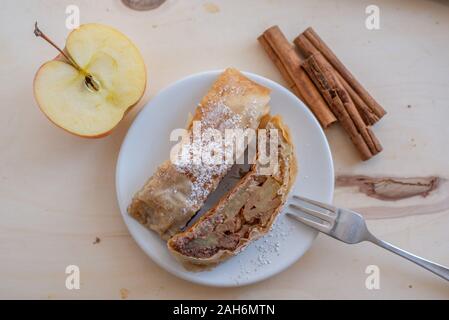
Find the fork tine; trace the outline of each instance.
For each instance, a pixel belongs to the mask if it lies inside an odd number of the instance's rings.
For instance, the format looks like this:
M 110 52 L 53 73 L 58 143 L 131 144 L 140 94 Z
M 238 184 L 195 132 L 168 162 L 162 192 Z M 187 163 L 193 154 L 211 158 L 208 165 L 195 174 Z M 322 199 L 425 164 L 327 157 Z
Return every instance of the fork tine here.
M 293 195 L 293 198 L 298 199 L 302 201 L 316 206 L 333 212 L 337 212 L 337 208 L 331 205 L 320 202 L 306 198 L 297 195 Z
M 318 210 L 314 210 L 306 208 L 307 207 L 297 205 L 293 203 L 290 203 L 289 206 L 300 211 L 302 211 L 310 215 L 321 219 L 328 222 L 333 222 L 335 221 L 335 217 Z
M 324 233 L 329 233 L 330 229 L 331 230 L 330 226 L 325 225 L 298 215 L 290 212 L 287 212 L 287 215 L 307 225 Z

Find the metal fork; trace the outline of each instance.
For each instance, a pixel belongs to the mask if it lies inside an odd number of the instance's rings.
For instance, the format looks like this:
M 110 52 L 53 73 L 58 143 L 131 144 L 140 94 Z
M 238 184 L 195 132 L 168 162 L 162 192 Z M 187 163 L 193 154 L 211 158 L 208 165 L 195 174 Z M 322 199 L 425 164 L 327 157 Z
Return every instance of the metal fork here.
M 297 220 L 313 228 L 334 238 L 349 244 L 355 244 L 365 241 L 369 241 L 402 257 L 430 271 L 449 282 L 449 269 L 443 266 L 417 256 L 379 239 L 372 235 L 367 228 L 364 218 L 359 214 L 351 210 L 334 207 L 334 206 L 305 198 L 293 194 L 290 198 L 287 204 L 287 214 Z M 306 213 L 306 215 L 299 215 L 298 212 Z

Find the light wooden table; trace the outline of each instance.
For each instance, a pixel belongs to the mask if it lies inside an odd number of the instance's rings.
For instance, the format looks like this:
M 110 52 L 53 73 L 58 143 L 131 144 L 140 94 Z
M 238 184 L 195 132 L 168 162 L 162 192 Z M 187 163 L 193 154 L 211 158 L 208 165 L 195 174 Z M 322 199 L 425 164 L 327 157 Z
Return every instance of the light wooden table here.
M 115 164 L 121 141 L 139 109 L 160 90 L 174 81 L 192 73 L 231 66 L 257 73 L 282 83 L 282 79 L 257 42 L 256 37 L 269 26 L 277 23 L 290 39 L 311 24 L 387 110 L 388 114 L 374 129 L 385 149 L 380 155 L 365 163 L 361 162 L 339 127 L 326 131 L 333 153 L 337 176 L 351 175 L 414 177 L 438 176 L 442 179 L 436 189 L 425 198 L 418 196 L 395 202 L 378 200 L 360 193 L 355 187 L 337 187 L 334 199 L 337 205 L 360 209 L 370 217 L 369 227 L 380 237 L 422 256 L 449 266 L 449 189 L 447 181 L 449 165 L 449 4 L 445 1 L 282 1 L 256 0 L 212 2 L 171 0 L 155 11 L 137 12 L 126 9 L 119 0 L 101 1 L 4 1 L 0 5 L 0 94 L 1 100 L 0 139 L 0 298 L 217 298 L 449 298 L 449 287 L 447 283 L 406 261 L 370 244 L 348 246 L 321 235 L 303 258 L 286 271 L 262 283 L 240 288 L 222 289 L 197 286 L 176 278 L 153 263 L 138 247 L 129 234 L 122 220 L 116 201 L 114 180 Z M 80 6 L 81 21 L 106 23 L 124 31 L 140 48 L 148 66 L 149 87 L 142 101 L 111 136 L 98 140 L 86 140 L 69 135 L 49 123 L 37 107 L 32 94 L 33 75 L 41 64 L 55 55 L 53 49 L 34 37 L 32 30 L 35 19 L 61 45 L 68 32 L 64 26 L 66 5 L 74 3 Z M 65 289 L 65 267 L 72 263 L 81 268 L 81 290 Z M 380 7 L 380 30 L 369 31 L 365 27 L 365 7 L 373 2 Z M 379 290 L 368 290 L 365 286 L 367 265 L 378 265 L 381 277 Z M 101 243 L 93 244 L 97 236 Z

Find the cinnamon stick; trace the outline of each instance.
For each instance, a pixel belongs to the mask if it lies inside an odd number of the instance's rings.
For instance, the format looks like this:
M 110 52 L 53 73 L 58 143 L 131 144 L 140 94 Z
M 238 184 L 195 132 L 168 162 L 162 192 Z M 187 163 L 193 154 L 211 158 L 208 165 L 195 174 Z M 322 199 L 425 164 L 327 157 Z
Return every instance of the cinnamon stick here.
M 285 67 L 275 52 L 267 41 L 264 36 L 260 36 L 258 39 L 260 43 L 266 52 L 269 57 L 278 69 L 280 72 L 282 76 L 287 83 L 288 88 L 292 90 L 301 100 L 305 100 L 304 99 L 301 94 L 296 88 L 295 82 L 293 80 Z
M 377 114 L 373 112 L 373 111 L 361 98 L 354 90 L 348 82 L 330 65 L 338 79 L 347 91 L 349 95 L 354 103 L 362 118 L 367 125 L 371 125 L 375 123 L 380 119 Z M 299 36 L 295 38 L 294 42 L 299 50 L 306 58 L 314 54 L 320 53 L 319 51 L 310 41 L 304 34 L 300 34 Z
M 270 58 L 277 67 L 290 88 L 308 107 L 314 114 L 319 121 L 323 128 L 326 128 L 338 120 L 330 110 L 320 93 L 317 89 L 314 84 L 305 71 L 301 68 L 302 60 L 289 42 L 282 33 L 278 26 L 273 26 L 265 31 L 258 39 Z
M 321 53 L 337 72 L 336 72 L 344 81 L 342 83 L 348 91 L 352 98 L 355 102 L 364 119 L 367 124 L 372 124 L 384 116 L 386 112 L 368 92 L 356 79 L 337 57 L 333 52 L 310 26 L 301 34 L 305 37 L 298 36 L 294 41 L 294 42 L 303 53 L 307 56 L 313 53 L 311 49 L 304 46 L 304 37 L 309 41 L 313 47 Z
M 302 65 L 305 70 L 321 93 L 335 115 L 340 122 L 361 155 L 362 160 L 367 160 L 381 151 L 382 147 L 372 131 L 363 120 L 345 88 L 339 81 L 330 65 L 320 53 L 316 53 L 309 56 Z

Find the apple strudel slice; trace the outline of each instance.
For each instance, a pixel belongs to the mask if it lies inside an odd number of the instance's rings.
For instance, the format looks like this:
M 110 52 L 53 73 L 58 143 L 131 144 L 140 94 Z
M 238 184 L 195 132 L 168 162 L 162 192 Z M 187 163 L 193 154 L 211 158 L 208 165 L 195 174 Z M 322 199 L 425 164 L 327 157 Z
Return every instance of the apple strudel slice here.
M 179 232 L 203 205 L 208 195 L 215 190 L 221 180 L 232 167 L 232 163 L 215 163 L 207 164 L 200 162 L 188 161 L 177 163 L 168 160 L 161 165 L 140 191 L 137 192 L 128 208 L 128 213 L 146 227 L 155 231 L 165 240 Z M 268 104 L 270 97 L 270 90 L 252 81 L 235 69 L 229 68 L 220 75 L 197 107 L 188 127 L 188 136 L 183 147 L 189 147 L 189 155 L 204 147 L 194 141 L 195 121 L 203 131 L 214 128 L 224 135 L 226 129 L 257 129 L 263 116 L 269 112 Z
M 170 252 L 188 269 L 196 271 L 209 268 L 235 255 L 241 251 L 252 241 L 262 236 L 268 232 L 286 200 L 288 194 L 295 179 L 297 170 L 295 154 L 288 130 L 279 116 L 272 117 L 266 116 L 260 125 L 266 129 L 266 135 L 272 135 L 272 131 L 267 129 L 277 129 L 278 135 L 276 146 L 278 163 L 271 172 L 262 172 L 263 166 L 261 162 L 261 150 L 257 150 L 257 160 L 251 169 L 233 189 L 219 201 L 217 205 L 206 213 L 193 225 L 186 231 L 173 236 L 167 243 Z

